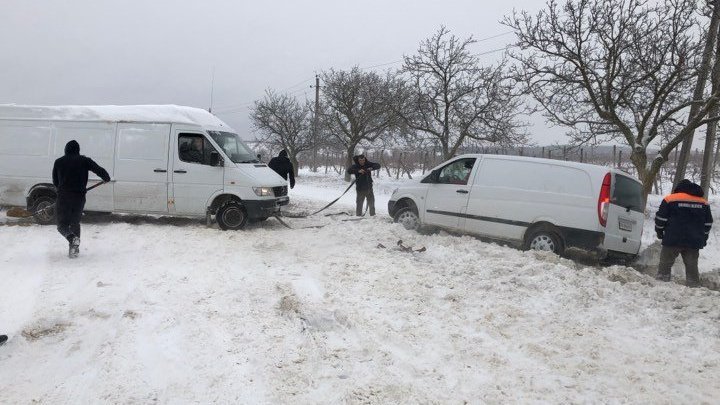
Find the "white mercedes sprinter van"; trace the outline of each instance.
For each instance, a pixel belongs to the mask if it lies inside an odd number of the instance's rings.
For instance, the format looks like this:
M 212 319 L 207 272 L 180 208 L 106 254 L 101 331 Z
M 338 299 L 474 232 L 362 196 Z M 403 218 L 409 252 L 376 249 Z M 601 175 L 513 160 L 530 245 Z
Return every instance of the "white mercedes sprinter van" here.
M 389 214 L 408 229 L 415 229 L 422 225 L 428 225 L 509 242 L 527 249 L 548 250 L 562 255 L 566 246 L 599 251 L 602 255 L 629 259 L 637 255 L 640 247 L 644 217 L 644 206 L 640 182 L 623 172 L 610 168 L 595 165 L 528 157 L 471 154 L 459 156 L 444 162 L 418 183 L 402 187 L 394 191 L 388 204 Z
M 54 203 L 55 190 L 52 184 L 51 173 L 55 159 L 63 155 L 65 144 L 73 139 L 79 142 L 82 154 L 91 158 L 107 170 L 114 181 L 90 191 L 87 196 L 86 211 L 184 216 L 205 216 L 209 222 L 214 218 L 222 229 L 241 229 L 249 219 L 263 219 L 273 215 L 288 202 L 286 181 L 256 159 L 255 155 L 232 129 L 216 117 L 202 109 L 169 105 L 159 106 L 32 106 L 0 105 L 0 205 L 25 205 L 33 212 Z M 44 215 L 38 215 L 40 223 L 54 222 L 54 212 L 48 209 Z M 91 174 L 90 180 L 99 180 Z

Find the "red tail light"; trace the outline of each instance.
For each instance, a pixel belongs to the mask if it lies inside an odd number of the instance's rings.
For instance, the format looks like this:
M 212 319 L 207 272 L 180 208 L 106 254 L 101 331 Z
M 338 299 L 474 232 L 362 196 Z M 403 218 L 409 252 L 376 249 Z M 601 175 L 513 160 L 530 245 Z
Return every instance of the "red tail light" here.
M 611 180 L 611 173 L 607 173 L 604 178 L 601 188 L 598 200 L 598 219 L 602 227 L 606 226 L 609 206 L 610 202 Z

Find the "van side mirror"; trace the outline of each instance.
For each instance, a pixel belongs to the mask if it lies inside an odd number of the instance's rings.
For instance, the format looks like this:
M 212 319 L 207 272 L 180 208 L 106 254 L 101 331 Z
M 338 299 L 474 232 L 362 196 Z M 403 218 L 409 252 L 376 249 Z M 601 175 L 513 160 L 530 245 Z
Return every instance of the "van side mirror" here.
M 211 152 L 210 153 L 210 165 L 214 167 L 217 166 L 223 167 L 223 161 L 217 151 L 213 151 Z

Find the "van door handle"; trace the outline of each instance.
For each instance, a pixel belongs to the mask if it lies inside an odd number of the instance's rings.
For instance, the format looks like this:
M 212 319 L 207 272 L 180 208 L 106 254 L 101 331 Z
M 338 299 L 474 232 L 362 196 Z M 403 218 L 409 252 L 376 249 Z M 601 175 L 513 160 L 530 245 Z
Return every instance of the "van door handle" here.
M 187 171 L 185 170 L 174 170 L 174 173 L 187 173 Z
M 159 173 L 164 173 L 168 171 L 164 169 L 163 169 L 154 169 L 154 172 Z
M 468 192 L 470 191 L 459 189 L 461 190 L 456 190 L 457 193 L 466 194 L 470 193 Z

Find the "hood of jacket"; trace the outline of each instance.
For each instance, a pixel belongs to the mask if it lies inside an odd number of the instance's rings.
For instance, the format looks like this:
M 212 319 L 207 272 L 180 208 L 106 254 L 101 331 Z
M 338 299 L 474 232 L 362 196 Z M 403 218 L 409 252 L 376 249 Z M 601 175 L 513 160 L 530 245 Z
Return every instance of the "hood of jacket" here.
M 80 151 L 80 146 L 78 142 L 74 140 L 70 140 L 65 146 L 64 151 L 65 155 L 79 155 Z
M 693 196 L 700 197 L 704 197 L 704 192 L 701 186 L 686 179 L 682 179 L 678 184 L 673 191 L 675 193 L 685 193 Z
M 288 154 L 286 150 L 283 150 L 279 152 L 278 157 L 287 157 L 288 155 Z
M 353 157 L 353 161 L 354 163 L 359 165 L 359 158 L 363 157 L 364 158 L 365 158 L 364 154 L 358 154 L 360 155 L 356 155 Z M 366 162 L 367 164 L 367 160 L 366 158 Z

